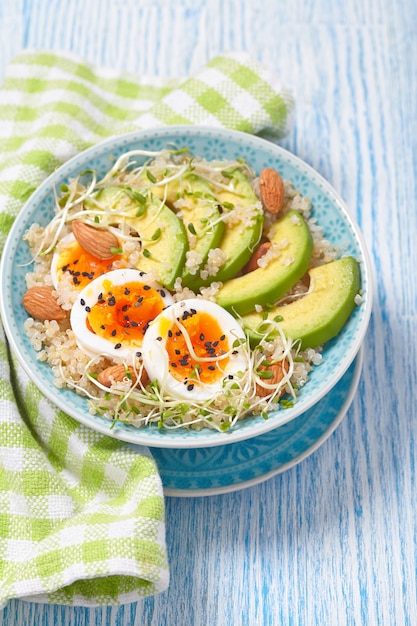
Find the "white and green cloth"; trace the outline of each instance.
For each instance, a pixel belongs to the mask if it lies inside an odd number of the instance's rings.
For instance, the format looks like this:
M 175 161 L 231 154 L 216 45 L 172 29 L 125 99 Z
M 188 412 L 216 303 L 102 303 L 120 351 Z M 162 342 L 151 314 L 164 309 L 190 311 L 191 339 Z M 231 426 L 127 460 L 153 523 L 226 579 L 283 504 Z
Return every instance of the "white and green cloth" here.
M 7 341 L 1 331 L 0 338 L 0 609 L 11 597 L 34 601 L 87 606 L 127 603 L 164 590 L 170 584 L 165 535 L 165 513 L 162 485 L 155 462 L 147 449 L 130 445 L 88 429 L 53 406 L 36 388 L 10 353 Z M 74 56 L 43 51 L 23 51 L 9 66 L 0 94 L 0 251 L 15 217 L 35 189 L 55 168 L 75 154 L 111 135 L 168 124 L 203 124 L 278 137 L 286 135 L 291 122 L 293 100 L 280 83 L 260 64 L 241 53 L 220 55 L 194 76 L 183 81 L 143 80 L 135 76 L 93 67 Z

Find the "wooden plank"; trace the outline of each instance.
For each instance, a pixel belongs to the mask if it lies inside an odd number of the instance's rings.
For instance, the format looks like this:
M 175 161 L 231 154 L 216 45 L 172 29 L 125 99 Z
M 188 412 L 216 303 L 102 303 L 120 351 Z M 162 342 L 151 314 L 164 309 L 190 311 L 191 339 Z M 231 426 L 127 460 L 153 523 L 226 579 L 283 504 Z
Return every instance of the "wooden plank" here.
M 417 52 L 415 3 L 381 0 L 336 2 L 264 0 L 261 10 L 254 0 L 205 1 L 69 0 L 65 2 L 5 0 L 0 5 L 0 78 L 7 63 L 22 46 L 59 48 L 80 54 L 92 62 L 149 75 L 176 76 L 193 72 L 219 51 L 244 48 L 272 67 L 294 91 L 297 103 L 294 132 L 281 144 L 311 164 L 337 188 L 359 222 L 373 258 L 376 278 L 375 309 L 365 344 L 364 372 L 355 401 L 340 427 L 317 452 L 297 467 L 262 484 L 235 493 L 191 500 L 167 498 L 167 535 L 171 567 L 171 583 L 168 592 L 133 605 L 92 609 L 45 606 L 14 601 L 3 611 L 2 624 L 129 625 L 264 625 L 311 624 L 338 626 L 416 624 L 416 367 L 415 321 L 416 317 L 417 216 L 415 171 L 417 104 Z

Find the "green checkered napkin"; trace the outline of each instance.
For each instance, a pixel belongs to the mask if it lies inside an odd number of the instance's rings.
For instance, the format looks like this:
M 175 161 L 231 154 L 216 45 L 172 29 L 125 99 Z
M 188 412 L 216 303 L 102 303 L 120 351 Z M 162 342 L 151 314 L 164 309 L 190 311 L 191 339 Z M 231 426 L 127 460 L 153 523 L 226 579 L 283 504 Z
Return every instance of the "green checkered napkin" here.
M 156 464 L 147 449 L 129 445 L 90 430 L 54 407 L 36 388 L 10 353 L 6 339 L 0 334 L 0 608 L 11 598 L 75 605 L 104 605 L 130 602 L 166 589 L 169 579 L 166 547 L 163 491 Z M 75 154 L 109 136 L 167 124 L 204 124 L 281 137 L 289 130 L 293 101 L 280 83 L 255 61 L 240 53 L 218 56 L 193 77 L 183 81 L 142 80 L 134 76 L 89 66 L 77 57 L 42 51 L 24 51 L 9 65 L 0 96 L 0 249 L 17 214 L 36 187 L 58 166 Z

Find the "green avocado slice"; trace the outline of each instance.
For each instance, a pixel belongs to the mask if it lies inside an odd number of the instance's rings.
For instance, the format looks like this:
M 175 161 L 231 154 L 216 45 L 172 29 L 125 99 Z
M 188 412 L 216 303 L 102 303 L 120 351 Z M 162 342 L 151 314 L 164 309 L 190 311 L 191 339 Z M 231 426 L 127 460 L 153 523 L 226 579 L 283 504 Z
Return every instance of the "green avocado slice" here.
M 284 335 L 294 341 L 300 341 L 302 349 L 313 348 L 325 343 L 337 335 L 342 329 L 356 306 L 354 297 L 358 294 L 360 287 L 360 270 L 358 262 L 352 256 L 347 256 L 327 264 L 315 267 L 309 271 L 310 283 L 310 288 L 307 294 L 286 305 L 278 306 L 269 311 L 267 319 L 272 320 L 279 320 L 279 325 Z M 268 334 L 268 325 L 261 313 L 252 313 L 242 317 L 242 323 L 249 336 L 252 345 L 256 345 L 267 333 L 269 338 L 277 336 L 278 332 L 274 325 Z
M 225 229 L 219 209 L 219 204 L 208 183 L 199 176 L 193 172 L 187 172 L 179 179 L 175 179 L 164 186 L 152 187 L 152 192 L 162 200 L 164 198 L 167 203 L 175 212 L 179 212 L 187 233 L 189 250 L 195 260 L 192 267 L 188 268 L 186 263 L 181 277 L 183 286 L 190 286 L 195 280 L 197 275 L 203 268 L 207 260 L 210 250 L 216 248 L 220 245 Z
M 145 272 L 152 272 L 156 280 L 169 289 L 173 289 L 177 277 L 181 275 L 184 267 L 186 252 L 188 248 L 187 236 L 182 222 L 173 211 L 148 190 L 144 191 L 121 187 L 111 187 L 100 190 L 96 195 L 94 205 L 96 209 L 103 208 L 103 220 L 114 221 L 118 211 L 123 212 L 125 222 L 130 225 L 133 230 L 137 232 L 142 241 L 140 258 L 137 264 L 138 269 Z
M 203 278 L 197 274 L 190 283 L 190 288 L 197 292 L 200 288 L 208 285 L 215 281 L 223 282 L 230 279 L 238 273 L 248 262 L 262 235 L 264 216 L 261 204 L 246 176 L 238 169 L 232 169 L 228 174 L 230 190 L 220 188 L 213 183 L 211 184 L 212 192 L 222 210 L 224 225 L 224 233 L 218 247 L 226 260 L 219 268 L 215 275 Z
M 254 310 L 256 305 L 263 306 L 274 303 L 282 297 L 306 272 L 311 258 L 313 247 L 312 237 L 308 227 L 302 216 L 296 211 L 292 210 L 275 222 L 269 233 L 271 242 L 277 246 L 277 256 L 271 259 L 265 267 L 260 267 L 251 272 L 225 282 L 215 296 L 216 302 L 233 314 L 244 315 Z

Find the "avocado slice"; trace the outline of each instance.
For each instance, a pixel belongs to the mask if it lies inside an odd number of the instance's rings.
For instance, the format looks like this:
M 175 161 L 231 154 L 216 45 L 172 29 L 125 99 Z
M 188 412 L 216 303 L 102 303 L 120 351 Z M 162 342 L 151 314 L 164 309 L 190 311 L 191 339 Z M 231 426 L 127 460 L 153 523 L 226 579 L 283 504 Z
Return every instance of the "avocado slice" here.
M 152 272 L 156 280 L 169 289 L 173 289 L 175 281 L 182 273 L 185 261 L 185 257 L 188 246 L 187 237 L 183 223 L 176 214 L 148 190 L 142 193 L 142 191 L 123 187 L 109 187 L 101 190 L 96 194 L 95 199 L 98 204 L 94 205 L 97 210 L 100 206 L 106 211 L 123 211 L 125 220 L 139 236 L 142 240 L 141 254 L 137 267 L 143 272 Z M 108 221 L 112 220 L 112 214 L 105 212 L 103 217 Z
M 218 272 L 214 275 L 204 279 L 198 275 L 191 281 L 189 286 L 196 292 L 202 287 L 206 286 L 215 281 L 223 282 L 229 280 L 241 270 L 249 260 L 261 237 L 263 228 L 264 216 L 261 203 L 253 190 L 247 177 L 238 169 L 232 169 L 227 174 L 230 184 L 230 190 L 226 190 L 212 184 L 212 192 L 225 215 L 224 220 L 224 234 L 218 246 L 227 260 L 219 268 Z M 242 209 L 242 219 L 227 220 L 227 213 L 231 212 L 235 208 Z M 249 207 L 253 208 L 250 220 L 244 214 Z
M 355 307 L 355 298 L 360 288 L 360 270 L 358 262 L 352 256 L 347 256 L 327 264 L 315 267 L 309 271 L 310 287 L 308 294 L 286 305 L 277 306 L 268 312 L 268 319 L 277 319 L 285 336 L 293 340 L 301 342 L 301 349 L 313 348 L 328 341 L 337 335 L 342 329 Z M 259 343 L 267 329 L 261 313 L 252 313 L 242 317 L 242 323 L 249 336 L 252 345 Z M 272 330 L 268 337 L 272 338 L 278 335 L 278 330 Z
M 225 228 L 219 209 L 219 204 L 208 183 L 199 176 L 193 172 L 186 172 L 181 179 L 172 180 L 165 186 L 152 186 L 151 191 L 161 199 L 165 198 L 166 203 L 175 211 L 180 211 L 182 220 L 184 224 L 188 238 L 189 250 L 195 253 L 201 260 L 196 266 L 196 271 L 192 272 L 185 266 L 182 275 L 182 285 L 189 287 L 195 281 L 196 277 L 207 261 L 210 250 L 219 247 Z
M 271 242 L 281 247 L 278 256 L 270 260 L 266 267 L 260 267 L 251 272 L 225 282 L 215 296 L 216 302 L 230 312 L 239 315 L 244 315 L 254 310 L 256 305 L 262 306 L 275 303 L 304 275 L 309 265 L 313 248 L 313 241 L 308 227 L 302 216 L 296 211 L 292 210 L 275 222 L 269 232 Z

